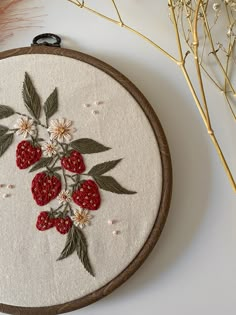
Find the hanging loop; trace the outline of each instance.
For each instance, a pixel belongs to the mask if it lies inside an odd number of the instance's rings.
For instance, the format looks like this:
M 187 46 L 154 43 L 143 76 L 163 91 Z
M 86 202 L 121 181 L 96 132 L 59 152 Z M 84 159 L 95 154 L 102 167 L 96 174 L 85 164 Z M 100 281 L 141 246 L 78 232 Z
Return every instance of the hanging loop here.
M 61 47 L 61 38 L 57 35 L 50 33 L 43 33 L 45 34 L 41 34 L 35 37 L 34 38 L 32 43 L 31 46 L 44 46 L 57 47 Z

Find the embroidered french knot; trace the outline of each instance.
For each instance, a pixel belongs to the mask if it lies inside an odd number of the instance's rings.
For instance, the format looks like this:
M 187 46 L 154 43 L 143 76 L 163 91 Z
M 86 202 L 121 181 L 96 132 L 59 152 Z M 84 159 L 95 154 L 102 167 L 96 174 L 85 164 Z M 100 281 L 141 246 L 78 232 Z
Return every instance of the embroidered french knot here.
M 53 228 L 55 225 L 55 219 L 49 212 L 45 211 L 44 211 L 39 214 L 36 224 L 37 229 L 41 231 L 44 231 Z
M 61 160 L 61 164 L 63 168 L 71 172 L 79 174 L 83 173 L 85 170 L 85 166 L 84 161 L 82 155 L 77 151 L 73 150 L 67 155 L 69 156 L 64 156 Z
M 85 174 L 86 166 L 83 155 L 90 154 L 96 154 L 112 149 L 92 139 L 86 138 L 73 139 L 73 135 L 76 131 L 71 120 L 64 118 L 50 119 L 58 110 L 58 92 L 55 88 L 42 106 L 40 98 L 29 75 L 26 72 L 23 87 L 23 99 L 27 113 L 21 113 L 8 106 L 0 105 L 0 119 L 4 119 L 14 115 L 18 116 L 14 129 L 0 125 L 0 158 L 11 145 L 16 135 L 31 139 L 21 141 L 16 147 L 16 164 L 19 169 L 25 169 L 30 168 L 29 173 L 39 171 L 32 180 L 31 190 L 33 198 L 38 206 L 45 206 L 57 198 L 59 203 L 58 207 L 50 207 L 50 211 L 41 211 L 37 219 L 36 228 L 42 232 L 54 228 L 61 234 L 67 234 L 65 246 L 58 259 L 63 260 L 75 252 L 87 272 L 94 276 L 94 272 L 89 259 L 87 241 L 81 229 L 90 225 L 92 217 L 88 211 L 100 209 L 101 203 L 100 189 L 114 193 L 131 195 L 137 193 L 123 187 L 111 176 L 103 175 L 116 167 L 120 163 L 121 159 L 109 161 L 95 165 Z M 49 139 L 40 138 L 40 134 L 43 129 L 49 134 Z M 45 115 L 42 121 L 42 111 Z M 120 234 L 116 230 L 113 234 Z M 74 208 L 75 204 L 81 207 Z
M 33 144 L 28 141 L 23 141 L 18 144 L 16 152 L 16 162 L 17 166 L 21 169 L 25 169 L 31 166 L 37 162 L 38 161 L 39 161 L 42 155 L 42 151 L 40 146 L 33 146 Z
M 67 234 L 71 228 L 73 224 L 71 218 L 68 216 L 64 217 L 66 218 L 60 217 L 56 218 L 55 221 L 55 225 L 58 232 L 62 234 Z
M 79 189 L 75 190 L 72 196 L 75 203 L 81 207 L 85 209 L 92 210 L 96 210 L 100 207 L 101 199 L 97 184 L 93 181 L 91 180 L 87 180 L 81 185 Z
M 34 199 L 39 206 L 43 206 L 47 204 L 58 196 L 61 190 L 62 185 L 61 184 L 60 178 L 54 175 L 50 175 L 50 173 L 44 172 L 40 173 L 38 173 L 34 178 L 32 182 L 32 192 Z

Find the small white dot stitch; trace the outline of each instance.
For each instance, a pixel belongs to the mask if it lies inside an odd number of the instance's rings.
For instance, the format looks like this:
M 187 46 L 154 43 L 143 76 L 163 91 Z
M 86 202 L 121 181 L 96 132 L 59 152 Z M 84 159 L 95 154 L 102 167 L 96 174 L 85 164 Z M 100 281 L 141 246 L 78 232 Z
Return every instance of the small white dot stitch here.
M 95 106 L 102 105 L 104 103 L 101 101 L 95 101 L 94 104 Z
M 108 222 L 108 225 L 112 225 L 113 224 L 113 220 L 108 220 L 107 224 Z
M 16 187 L 15 186 L 11 184 L 8 184 L 7 187 L 8 189 L 12 189 Z
M 117 235 L 120 234 L 120 232 L 116 230 L 115 230 L 111 233 L 115 236 Z
M 8 194 L 3 194 L 2 198 L 3 196 L 3 199 L 5 199 L 9 197 L 11 196 Z
M 94 115 L 98 115 L 99 113 L 99 111 L 95 110 L 93 110 L 92 113 Z
M 91 104 L 83 104 L 83 106 L 87 108 L 91 106 Z

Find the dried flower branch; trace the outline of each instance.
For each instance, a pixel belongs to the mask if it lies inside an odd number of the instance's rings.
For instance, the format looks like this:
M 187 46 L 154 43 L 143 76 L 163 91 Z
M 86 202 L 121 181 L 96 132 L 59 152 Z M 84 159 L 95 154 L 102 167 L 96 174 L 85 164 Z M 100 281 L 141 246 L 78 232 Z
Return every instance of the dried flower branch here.
M 117 16 L 116 20 L 95 10 L 86 5 L 85 1 L 71 0 L 67 0 L 80 7 L 106 20 L 124 28 L 140 37 L 153 46 L 176 64 L 178 65 L 183 74 L 208 133 L 217 152 L 228 177 L 233 188 L 236 192 L 236 184 L 230 169 L 215 135 L 212 127 L 210 114 L 204 85 L 203 74 L 222 92 L 235 120 L 236 118 L 234 110 L 235 105 L 235 89 L 232 82 L 232 67 L 236 64 L 236 60 L 234 56 L 235 40 L 236 34 L 235 30 L 236 20 L 236 0 L 224 0 L 212 4 L 210 0 L 168 0 L 169 16 L 175 31 L 176 43 L 178 50 L 178 57 L 173 56 L 156 43 L 137 30 L 130 27 L 123 20 L 122 15 L 117 5 L 115 0 L 111 0 L 113 6 Z M 186 59 L 189 55 L 193 55 L 198 81 L 198 86 L 194 86 L 186 67 Z M 215 40 L 214 35 L 214 31 L 216 28 L 216 38 L 219 33 L 215 26 L 220 24 L 223 30 L 225 21 L 227 21 L 226 31 L 224 40 Z M 214 68 L 217 67 L 218 71 L 216 76 L 211 70 L 214 58 Z M 196 93 L 198 89 L 201 93 Z

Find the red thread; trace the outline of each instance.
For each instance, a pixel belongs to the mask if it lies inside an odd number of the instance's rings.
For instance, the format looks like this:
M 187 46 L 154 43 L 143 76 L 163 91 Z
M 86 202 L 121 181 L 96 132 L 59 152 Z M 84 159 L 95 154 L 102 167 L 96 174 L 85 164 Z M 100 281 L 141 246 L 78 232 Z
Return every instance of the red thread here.
M 48 212 L 45 211 L 40 213 L 37 219 L 36 226 L 38 230 L 43 231 L 50 229 L 55 226 L 55 219 L 52 217 L 51 217 L 49 212 Z
M 71 172 L 75 173 L 80 174 L 84 172 L 86 168 L 84 162 L 82 155 L 77 151 L 73 150 L 68 157 L 66 156 L 61 159 L 61 164 L 63 168 Z
M 32 182 L 32 186 L 31 189 L 33 196 L 34 199 L 39 206 L 43 206 L 49 203 L 49 202 L 57 197 L 61 190 L 61 182 L 55 175 L 51 176 L 44 172 L 40 173 L 38 173 L 34 178 Z
M 62 234 L 67 234 L 71 228 L 73 224 L 72 221 L 69 216 L 68 216 L 64 218 L 60 217 L 55 219 L 55 226 L 58 232 Z
M 72 197 L 75 203 L 80 206 L 84 209 L 91 210 L 96 210 L 100 207 L 101 199 L 97 184 L 93 181 L 91 180 L 87 180 L 82 184 L 80 188 L 73 193 Z
M 34 146 L 28 141 L 23 141 L 18 144 L 16 152 L 16 162 L 17 166 L 21 169 L 25 169 L 29 167 L 38 161 L 39 161 L 42 155 L 42 152 L 40 147 L 38 146 Z

